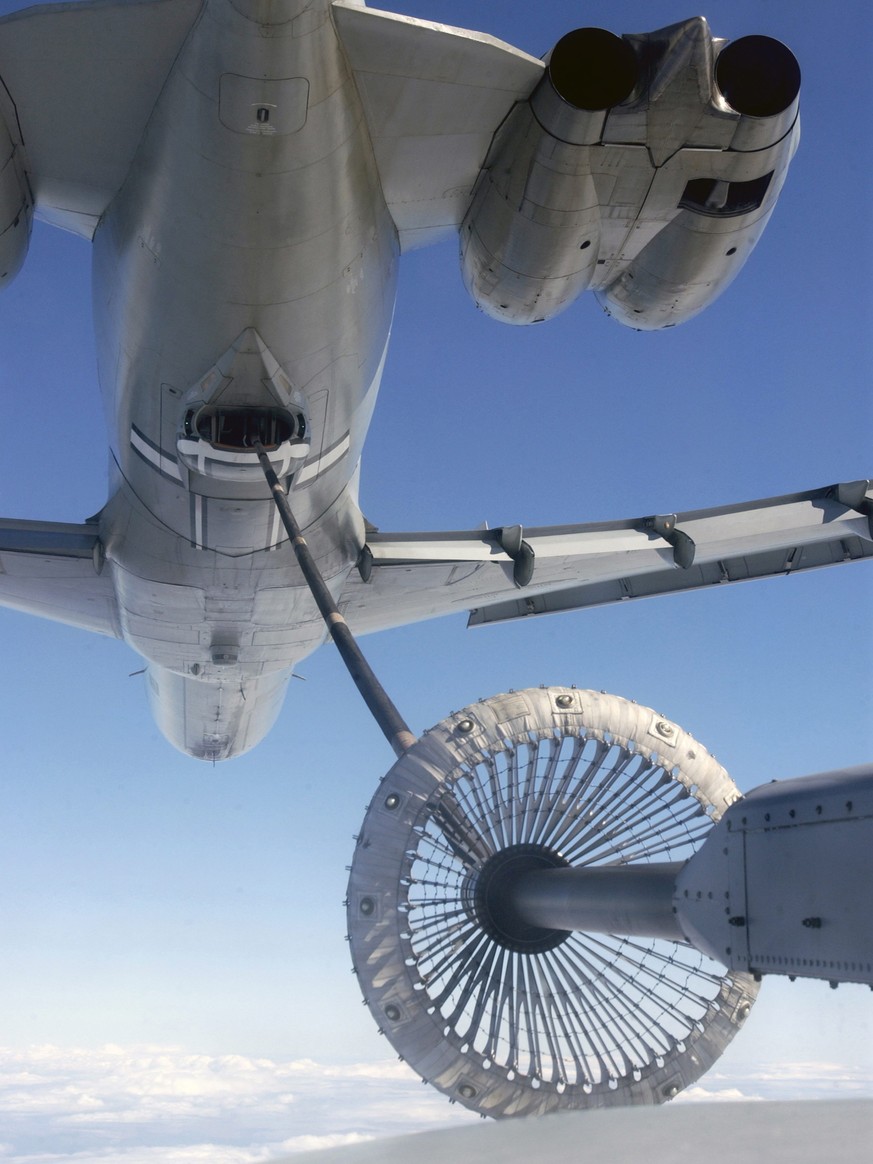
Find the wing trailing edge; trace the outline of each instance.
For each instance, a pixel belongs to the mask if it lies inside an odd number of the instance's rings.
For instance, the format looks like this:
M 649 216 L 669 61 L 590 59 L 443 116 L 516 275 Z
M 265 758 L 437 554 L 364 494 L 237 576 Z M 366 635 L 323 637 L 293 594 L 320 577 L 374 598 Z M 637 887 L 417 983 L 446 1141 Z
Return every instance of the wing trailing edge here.
M 358 574 L 351 575 L 340 601 L 341 608 L 354 632 L 364 633 L 467 610 L 472 626 L 792 573 L 873 557 L 873 483 L 867 481 L 828 487 L 736 505 L 607 523 L 433 533 L 369 533 Z

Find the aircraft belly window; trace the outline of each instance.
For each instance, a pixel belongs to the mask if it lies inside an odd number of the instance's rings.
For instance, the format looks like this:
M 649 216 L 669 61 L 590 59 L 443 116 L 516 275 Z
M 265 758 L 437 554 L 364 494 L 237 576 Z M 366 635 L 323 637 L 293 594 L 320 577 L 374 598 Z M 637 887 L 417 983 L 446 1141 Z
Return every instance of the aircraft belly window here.
M 700 214 L 717 217 L 731 217 L 751 212 L 761 206 L 773 176 L 773 171 L 759 178 L 740 182 L 728 182 L 713 178 L 698 178 L 689 181 L 678 204 L 680 208 L 689 210 Z

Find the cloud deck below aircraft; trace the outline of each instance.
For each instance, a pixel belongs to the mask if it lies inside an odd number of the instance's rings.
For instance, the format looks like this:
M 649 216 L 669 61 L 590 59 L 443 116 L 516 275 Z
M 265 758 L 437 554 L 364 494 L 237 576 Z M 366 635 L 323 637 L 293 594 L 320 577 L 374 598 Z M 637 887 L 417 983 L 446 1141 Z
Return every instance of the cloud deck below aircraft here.
M 262 1164 L 279 1156 L 475 1120 L 474 1116 L 426 1089 L 405 1065 L 393 1060 L 343 1065 L 231 1055 L 194 1054 L 174 1047 L 108 1045 L 98 1049 L 45 1047 L 0 1051 L 0 1157 L 2 1164 L 195 1164 Z M 873 1096 L 873 1077 L 856 1067 L 832 1062 L 801 1062 L 776 1065 L 765 1064 L 741 1076 L 713 1072 L 681 1102 L 720 1100 L 848 1098 Z

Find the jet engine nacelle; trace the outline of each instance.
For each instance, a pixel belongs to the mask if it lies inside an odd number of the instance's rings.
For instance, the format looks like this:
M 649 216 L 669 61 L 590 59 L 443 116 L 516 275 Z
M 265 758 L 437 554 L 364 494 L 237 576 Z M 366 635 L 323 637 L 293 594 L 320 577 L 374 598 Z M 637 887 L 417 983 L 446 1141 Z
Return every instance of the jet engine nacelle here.
M 6 122 L 0 112 L 0 289 L 11 283 L 23 264 L 28 249 L 33 217 L 33 204 L 28 182 L 24 172 L 20 147 L 15 142 Z
M 771 38 L 752 36 L 730 43 L 713 38 L 701 17 L 647 35 L 619 37 L 600 29 L 583 28 L 566 35 L 551 53 L 543 79 L 528 100 L 516 106 L 494 139 L 460 234 L 465 285 L 478 305 L 492 317 L 511 323 L 540 322 L 561 312 L 584 290 L 593 289 L 607 312 L 636 329 L 661 328 L 686 320 L 708 305 L 733 279 L 754 246 L 774 206 L 799 137 L 798 102 L 800 71 L 790 50 Z

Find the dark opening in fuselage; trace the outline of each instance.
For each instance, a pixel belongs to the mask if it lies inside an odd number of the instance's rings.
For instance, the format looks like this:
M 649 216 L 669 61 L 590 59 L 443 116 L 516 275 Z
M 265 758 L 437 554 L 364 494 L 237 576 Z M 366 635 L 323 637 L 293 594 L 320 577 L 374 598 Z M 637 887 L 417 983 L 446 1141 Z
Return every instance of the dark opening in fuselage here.
M 190 410 L 185 417 L 185 435 L 189 437 L 198 436 L 217 448 L 232 450 L 252 449 L 257 440 L 267 449 L 273 449 L 293 438 L 303 438 L 305 434 L 305 422 L 302 416 L 295 416 L 282 409 L 204 406 L 198 410 Z

